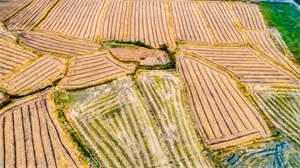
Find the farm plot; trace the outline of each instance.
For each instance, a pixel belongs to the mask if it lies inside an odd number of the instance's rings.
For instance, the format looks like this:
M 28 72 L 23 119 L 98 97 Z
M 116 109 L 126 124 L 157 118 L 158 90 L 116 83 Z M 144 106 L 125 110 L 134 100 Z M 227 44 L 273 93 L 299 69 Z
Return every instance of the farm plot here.
M 185 81 L 187 86 L 191 101 L 192 110 L 198 123 L 198 127 L 201 133 L 203 138 L 208 145 L 213 148 L 220 148 L 234 145 L 256 138 L 269 136 L 270 134 L 268 127 L 259 113 L 238 89 L 234 81 L 226 74 L 201 62 L 194 58 L 181 55 L 177 57 L 179 68 L 179 70 Z
M 75 57 L 71 59 L 68 73 L 61 83 L 61 86 L 68 89 L 88 87 L 89 86 L 102 83 L 127 74 L 133 73 L 136 67 L 134 64 L 127 64 L 119 62 L 112 57 L 107 50 L 103 52 L 99 52 L 92 55 Z
M 164 51 L 158 50 L 153 50 L 140 47 L 136 49 L 130 48 L 113 48 L 109 49 L 111 52 L 118 60 L 123 61 L 132 61 L 137 62 L 141 65 L 157 65 L 166 64 L 170 61 L 167 55 Z
M 80 164 L 76 155 L 67 144 L 67 142 L 62 130 L 60 127 L 52 110 L 52 102 L 49 96 L 49 91 L 37 94 L 21 99 L 0 111 L 0 167 L 75 167 L 79 167 Z
M 32 53 L 20 48 L 20 47 L 9 42 L 1 38 L 0 39 L 0 79 L 6 78 L 5 77 L 5 76 L 13 72 L 19 67 L 20 67 L 27 62 L 35 57 L 36 56 Z
M 103 40 L 122 40 L 126 41 L 128 40 L 127 35 L 128 27 L 127 29 L 129 7 L 130 1 L 120 0 L 112 0 L 108 2 L 108 7 L 105 14 L 104 15 L 104 19 L 100 29 L 100 39 Z
M 232 7 L 235 14 L 243 28 L 247 30 L 266 30 L 266 26 L 264 23 L 264 21 L 259 9 L 259 6 L 257 5 L 252 4 L 236 3 L 232 3 Z
M 284 84 L 294 83 L 298 81 L 293 76 L 277 66 L 265 60 L 255 53 L 251 48 L 247 47 L 193 47 L 189 47 L 188 52 L 194 53 L 194 54 L 225 68 L 230 71 L 238 77 L 241 82 L 248 83 L 269 83 L 267 84 L 276 83 L 286 83 Z
M 263 147 L 260 143 L 260 148 L 252 148 L 242 149 L 234 152 L 227 157 L 226 157 L 220 160 L 223 165 L 223 167 L 230 167 L 234 168 L 243 167 L 297 167 L 300 163 L 299 157 L 300 155 L 300 150 L 298 146 L 289 140 L 283 140 L 285 141 L 273 142 L 271 143 L 273 144 L 264 145 Z
M 299 145 L 300 145 L 300 140 L 299 136 L 300 132 L 300 124 L 299 126 L 300 118 L 300 88 L 283 89 L 285 88 L 274 88 L 259 86 L 257 86 L 252 89 L 252 93 L 253 97 L 258 105 L 262 110 L 263 112 L 276 127 Z
M 208 24 L 216 41 L 216 43 L 223 44 L 243 44 L 244 42 L 243 38 L 238 29 L 234 20 L 234 18 L 231 14 L 228 6 L 226 2 L 198 2 Z
M 48 31 L 58 32 L 67 35 L 71 37 L 87 39 L 91 41 L 94 41 L 98 31 L 100 22 L 101 14 L 105 4 L 106 0 L 76 0 L 78 1 L 70 0 L 61 0 L 50 13 L 48 17 L 36 28 Z
M 29 2 L 31 1 L 29 0 L 11 0 L 7 1 L 0 1 L 0 7 L 1 5 L 0 12 L 0 20 L 3 20 L 4 19 L 15 12 L 18 9 L 25 5 Z
M 147 98 L 152 109 L 155 117 L 165 140 L 165 144 L 166 148 L 170 151 L 169 156 L 173 163 L 176 163 L 174 167 L 209 167 L 209 166 L 202 151 L 197 137 L 189 115 L 187 111 L 184 107 L 184 98 L 182 94 L 183 86 L 178 77 L 171 73 L 166 72 L 152 71 L 147 72 L 142 72 L 138 75 L 137 82 L 143 93 Z M 187 158 L 192 155 L 191 159 Z
M 295 73 L 299 75 L 300 75 L 300 73 L 299 71 L 291 61 L 283 55 L 282 55 L 278 49 L 275 44 L 266 32 L 256 31 L 247 31 L 246 33 L 249 40 L 258 50 L 271 59 L 279 63 L 288 68 Z
M 45 56 L 40 58 L 34 62 L 28 65 L 24 65 L 19 71 L 17 71 L 9 76 L 5 79 L 5 88 L 12 94 L 23 95 L 31 93 L 46 87 L 53 84 L 51 83 L 54 82 L 62 78 L 64 74 L 65 70 L 65 60 L 61 59 L 51 56 Z
M 169 125 L 157 125 L 152 116 L 133 80 L 129 77 L 122 77 L 108 84 L 98 86 L 81 91 L 70 92 L 70 97 L 74 97 L 73 101 L 74 103 L 67 115 L 71 122 L 73 127 L 77 130 L 82 138 L 95 156 L 101 167 L 173 167 L 184 167 L 188 166 L 197 167 L 211 167 L 203 155 L 200 145 L 195 137 L 195 133 L 189 125 L 191 122 L 182 108 L 180 93 L 175 91 L 172 79 L 162 77 L 161 81 L 170 82 L 170 88 L 173 92 L 168 95 L 174 98 L 175 106 L 181 109 L 172 114 L 159 111 L 160 119 L 166 121 Z M 162 133 L 159 127 L 163 127 L 168 134 Z M 166 102 L 166 106 L 170 107 L 172 102 Z M 171 75 L 170 78 L 174 78 L 178 83 L 178 79 Z M 181 150 L 178 153 L 177 149 Z M 191 149 L 188 151 L 182 151 L 185 150 Z M 172 93 L 177 95 L 171 95 Z
M 190 41 L 199 43 L 210 44 L 211 42 L 211 38 L 204 22 L 197 7 L 197 3 L 192 1 L 171 1 L 171 12 L 174 26 L 177 39 L 181 41 Z
M 81 55 L 97 52 L 97 51 L 100 46 L 96 44 L 82 40 L 66 38 L 60 36 L 56 34 L 46 33 L 29 32 L 27 33 L 19 33 L 20 41 L 21 44 L 32 49 L 43 53 L 50 54 L 54 54 L 66 56 Z
M 32 29 L 34 26 L 44 15 L 56 1 L 57 0 L 33 0 L 29 5 L 16 14 L 12 16 L 12 17 L 5 21 L 5 23 L 9 30 L 23 30 L 27 31 Z
M 132 0 L 130 7 L 129 28 L 129 37 L 128 37 L 130 41 L 141 41 L 151 45 L 156 48 L 160 48 L 160 45 L 166 44 L 169 48 L 171 50 L 175 49 L 176 45 L 174 40 L 171 34 L 171 31 L 167 14 L 167 7 L 165 1 L 146 1 Z

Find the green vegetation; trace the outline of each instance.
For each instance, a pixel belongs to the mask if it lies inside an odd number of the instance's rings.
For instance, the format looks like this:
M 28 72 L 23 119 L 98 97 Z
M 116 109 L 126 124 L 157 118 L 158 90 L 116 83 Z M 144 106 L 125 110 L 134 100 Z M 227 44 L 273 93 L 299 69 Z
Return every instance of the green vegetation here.
M 298 64 L 300 64 L 300 13 L 294 6 L 287 4 L 276 4 L 272 3 L 262 2 L 260 6 L 262 14 L 263 14 L 265 20 L 269 26 L 273 26 L 277 28 L 288 47 L 291 52 L 293 53 Z
M 126 44 L 114 42 L 110 41 L 112 42 L 107 42 L 106 45 L 112 48 L 136 48 L 136 49 L 139 47 L 133 44 Z
M 58 115 L 58 119 L 62 124 L 63 127 L 65 131 L 71 138 L 71 139 L 75 144 L 80 153 L 94 166 L 97 167 L 99 167 L 98 163 L 96 162 L 91 153 L 86 147 L 82 140 L 80 138 L 75 131 L 71 128 L 70 124 L 67 119 L 64 112 L 67 108 L 69 108 L 72 103 L 72 98 L 68 95 L 66 91 L 60 90 L 56 90 L 54 93 L 54 100 L 56 107 L 56 108 Z
M 107 42 L 112 44 L 113 43 L 117 44 L 115 43 L 120 44 L 132 44 L 137 46 L 144 47 L 149 49 L 153 49 L 153 48 L 152 46 L 141 41 L 129 41 L 115 40 L 111 40 L 113 41 L 109 41 Z

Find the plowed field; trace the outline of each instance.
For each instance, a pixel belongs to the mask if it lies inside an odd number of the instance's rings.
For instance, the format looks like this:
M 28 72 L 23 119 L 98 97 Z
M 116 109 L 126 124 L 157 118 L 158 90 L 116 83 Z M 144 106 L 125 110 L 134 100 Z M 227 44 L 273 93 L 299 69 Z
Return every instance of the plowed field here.
M 269 136 L 270 133 L 266 124 L 255 107 L 250 103 L 238 89 L 233 80 L 226 74 L 214 68 L 209 66 L 194 58 L 181 55 L 177 58 L 180 72 L 184 79 L 188 88 L 189 94 L 190 96 L 192 109 L 198 122 L 198 127 L 202 136 L 207 144 L 208 145 L 213 148 L 220 148 L 237 144 L 250 139 Z
M 49 93 L 48 91 L 19 100 L 6 108 L 0 111 L 0 167 L 60 167 L 64 165 L 66 167 L 79 167 L 80 165 L 77 157 L 68 144 L 53 112 L 52 103 L 50 99 Z
M 79 57 L 75 57 L 71 59 L 69 70 L 66 77 L 62 83 L 62 86 L 66 88 L 80 88 L 89 86 L 102 83 L 133 72 L 135 69 L 135 64 L 127 64 L 119 62 L 112 57 L 106 50 L 105 52 L 97 53 L 92 55 Z

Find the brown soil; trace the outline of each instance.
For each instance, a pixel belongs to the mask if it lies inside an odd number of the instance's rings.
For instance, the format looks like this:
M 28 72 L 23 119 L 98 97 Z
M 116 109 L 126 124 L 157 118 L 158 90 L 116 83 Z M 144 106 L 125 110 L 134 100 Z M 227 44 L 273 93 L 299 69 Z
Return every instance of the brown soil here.
M 17 10 L 23 6 L 30 2 L 30 0 L 10 0 L 6 1 L 0 1 L 0 7 L 1 5 L 0 12 L 0 20 L 5 19 L 3 18 L 7 17 L 12 14 Z
M 169 59 L 167 55 L 164 51 L 158 50 L 153 50 L 139 47 L 138 49 L 130 48 L 111 48 L 109 49 L 116 58 L 121 61 L 133 61 L 137 62 L 141 65 L 158 65 L 165 64 L 169 62 Z
M 194 116 L 198 123 L 198 127 L 207 145 L 213 148 L 222 148 L 228 146 L 232 146 L 255 138 L 266 137 L 270 135 L 269 129 L 260 114 L 238 89 L 233 80 L 226 74 L 216 69 L 205 64 L 194 58 L 181 55 L 177 58 L 180 72 L 186 83 L 191 100 L 191 105 L 195 115 Z
M 22 99 L 1 110 L 0 113 L 0 167 L 68 167 L 77 167 L 81 166 L 77 157 L 67 142 L 64 134 L 57 121 L 52 108 L 53 105 L 49 95 L 49 91 L 37 94 Z

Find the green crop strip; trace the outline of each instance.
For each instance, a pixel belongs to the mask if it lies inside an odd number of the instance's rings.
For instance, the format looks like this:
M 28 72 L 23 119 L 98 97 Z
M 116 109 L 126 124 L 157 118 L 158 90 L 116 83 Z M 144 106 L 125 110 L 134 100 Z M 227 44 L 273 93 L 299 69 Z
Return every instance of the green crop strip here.
M 280 33 L 283 39 L 287 45 L 290 51 L 294 54 L 295 59 L 299 65 L 300 63 L 300 12 L 293 6 L 289 4 L 272 3 L 262 2 L 260 6 L 261 10 L 261 11 L 268 26 L 276 27 Z

